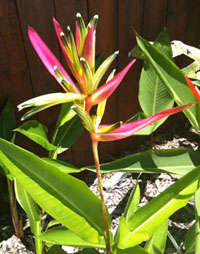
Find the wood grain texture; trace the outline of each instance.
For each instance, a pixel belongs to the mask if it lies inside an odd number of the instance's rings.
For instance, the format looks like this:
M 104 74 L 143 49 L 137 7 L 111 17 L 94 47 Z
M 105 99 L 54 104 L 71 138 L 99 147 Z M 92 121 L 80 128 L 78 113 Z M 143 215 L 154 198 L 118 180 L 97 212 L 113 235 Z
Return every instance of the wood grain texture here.
M 0 78 L 1 82 L 0 84 L 1 88 L 0 97 L 0 107 L 4 105 L 5 100 L 10 96 L 14 107 L 16 110 L 16 106 L 25 99 L 32 97 L 32 91 L 26 58 L 24 50 L 23 42 L 19 25 L 16 6 L 14 1 L 1 1 L 0 6 L 0 47 L 1 51 L 0 56 Z
M 17 112 L 17 105 L 26 100 L 33 97 L 33 91 L 30 78 L 29 67 L 27 63 L 26 54 L 25 55 L 23 40 L 20 28 L 17 9 L 15 1 L 1 1 L 0 4 L 0 50 L 1 48 L 0 57 L 0 86 L 1 90 L 0 95 L 0 109 L 4 106 L 5 101 L 10 98 L 13 105 L 14 111 L 16 112 L 17 126 L 21 125 L 22 123 L 20 119 L 24 112 Z M 42 149 L 22 135 L 18 134 L 17 133 L 15 143 L 35 153 L 44 155 Z
M 184 1 L 175 1 L 169 0 L 169 5 L 167 19 L 167 26 L 169 35 L 171 40 L 180 40 L 187 44 L 191 45 L 192 46 L 199 47 L 200 41 L 200 35 L 199 31 L 200 25 L 200 18 L 199 20 L 200 12 L 200 1 L 196 0 L 192 1 L 182 0 Z M 177 65 L 181 67 L 183 67 L 189 63 L 188 58 L 180 56 L 176 61 Z
M 167 14 L 168 4 L 168 0 L 161 0 L 163 1 L 157 0 L 145 0 L 144 13 L 143 31 L 143 35 L 145 39 L 154 41 L 155 39 L 158 35 L 163 29 L 166 25 Z
M 33 1 L 21 0 L 17 0 L 17 3 L 22 32 L 29 66 L 29 70 L 31 74 L 31 78 L 34 92 L 34 96 L 37 96 L 58 91 L 62 91 L 59 85 L 55 80 L 48 72 L 39 58 L 32 46 L 29 40 L 27 31 L 27 27 L 29 26 L 33 27 L 51 50 L 59 58 L 59 50 L 58 43 L 52 22 L 52 18 L 55 14 L 53 0 L 37 0 Z M 53 108 L 47 110 L 40 113 L 39 116 L 40 121 L 48 126 L 49 126 L 51 130 L 55 122 L 56 115 L 58 111 L 54 106 Z

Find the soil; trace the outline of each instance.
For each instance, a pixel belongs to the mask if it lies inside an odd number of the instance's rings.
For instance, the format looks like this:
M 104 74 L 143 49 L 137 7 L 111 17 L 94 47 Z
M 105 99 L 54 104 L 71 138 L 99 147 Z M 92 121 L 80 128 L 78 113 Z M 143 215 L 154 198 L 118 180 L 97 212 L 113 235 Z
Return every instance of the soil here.
M 107 207 L 112 219 L 112 231 L 115 232 L 119 223 L 119 217 L 123 212 L 132 188 L 135 185 L 138 174 L 120 173 L 116 173 L 114 174 L 110 173 L 108 174 L 103 174 L 104 192 Z M 26 227 L 25 236 L 26 241 L 21 242 L 14 234 L 12 223 L 10 219 L 9 213 L 4 213 L 0 218 L 0 254 L 33 254 L 33 237 L 28 226 Z M 183 147 L 186 148 L 191 148 L 195 150 L 199 149 L 200 138 L 190 126 L 187 122 L 182 129 L 175 125 L 173 129 L 172 133 L 161 134 L 154 136 L 154 144 L 152 149 L 171 149 Z M 144 174 L 140 176 L 139 181 L 141 192 L 141 199 L 140 206 L 143 206 L 176 181 L 173 177 L 167 174 L 153 175 Z M 193 200 L 191 199 L 186 207 L 182 208 L 169 219 L 169 231 L 177 242 L 179 246 L 183 247 L 184 238 L 186 232 L 194 222 L 194 217 Z M 98 191 L 96 175 L 89 171 L 87 175 L 84 179 L 88 184 L 93 192 L 98 195 Z M 122 157 L 126 155 L 151 149 L 149 140 L 147 141 L 135 150 L 124 153 Z M 168 238 L 166 252 L 167 254 L 178 253 L 170 240 Z M 76 249 L 63 246 L 63 249 L 68 253 L 75 253 Z

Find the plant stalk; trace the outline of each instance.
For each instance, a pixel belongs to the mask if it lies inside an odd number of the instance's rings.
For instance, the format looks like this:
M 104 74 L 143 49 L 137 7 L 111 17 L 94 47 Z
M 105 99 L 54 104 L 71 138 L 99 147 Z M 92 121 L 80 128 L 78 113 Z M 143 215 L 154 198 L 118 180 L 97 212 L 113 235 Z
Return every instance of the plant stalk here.
M 107 254 L 111 254 L 110 237 L 109 229 L 108 220 L 107 214 L 106 207 L 104 199 L 103 188 L 102 180 L 100 171 L 100 167 L 98 151 L 98 142 L 96 142 L 92 141 L 92 145 L 93 153 L 96 169 L 96 170 L 98 181 L 99 190 L 101 199 L 101 203 L 104 220 L 106 232 L 106 236 L 105 240 L 106 242 L 106 246 Z
M 14 190 L 13 181 L 10 181 L 7 177 L 8 191 L 9 189 L 10 206 L 11 216 L 13 223 L 16 235 L 18 238 L 22 239 L 24 235 L 23 233 L 22 224 L 21 226 L 22 222 L 23 221 L 19 220 L 17 209 L 17 205 L 16 200 L 14 193 Z

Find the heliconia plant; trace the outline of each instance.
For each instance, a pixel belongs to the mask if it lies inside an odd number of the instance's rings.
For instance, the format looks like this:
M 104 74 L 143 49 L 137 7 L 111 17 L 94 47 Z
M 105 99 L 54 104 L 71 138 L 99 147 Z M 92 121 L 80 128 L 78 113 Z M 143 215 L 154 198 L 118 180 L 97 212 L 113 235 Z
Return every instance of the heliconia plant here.
M 31 153 L 5 141 L 0 138 L 0 159 L 2 163 L 15 177 L 18 184 L 16 188 L 22 207 L 25 196 L 24 189 L 30 196 L 42 209 L 56 219 L 62 226 L 42 231 L 35 233 L 33 227 L 33 232 L 40 245 L 41 241 L 84 248 L 92 248 L 91 253 L 99 253 L 94 249 L 103 249 L 107 254 L 154 253 L 152 246 L 159 244 L 151 237 L 163 233 L 163 241 L 166 241 L 167 226 L 166 222 L 169 216 L 186 204 L 198 187 L 198 180 L 200 176 L 199 166 L 187 159 L 186 163 L 190 163 L 190 170 L 186 172 L 184 176 L 144 207 L 138 209 L 139 199 L 139 185 L 135 186 L 125 209 L 125 213 L 121 218 L 119 227 L 114 237 L 110 231 L 111 221 L 105 204 L 98 149 L 99 142 L 107 142 L 127 138 L 137 133 L 155 122 L 182 111 L 192 117 L 193 108 L 196 107 L 194 100 L 183 100 L 184 103 L 177 102 L 178 106 L 171 108 L 165 108 L 143 119 L 123 123 L 120 121 L 113 124 L 101 124 L 106 108 L 106 102 L 120 84 L 126 74 L 135 62 L 135 58 L 121 71 L 115 76 L 113 70 L 104 84 L 100 84 L 102 78 L 118 54 L 118 50 L 109 57 L 96 69 L 95 64 L 95 50 L 96 30 L 98 15 L 94 16 L 86 27 L 80 14 L 76 15 L 76 36 L 74 37 L 69 27 L 67 36 L 55 18 L 53 20 L 57 36 L 69 68 L 77 82 L 73 80 L 36 32 L 30 26 L 28 30 L 29 38 L 35 50 L 48 71 L 65 90 L 61 93 L 54 93 L 37 97 L 24 102 L 17 106 L 19 110 L 29 107 L 35 107 L 23 115 L 23 120 L 45 109 L 58 104 L 64 104 L 56 125 L 64 127 L 66 122 L 74 119 L 75 115 L 81 119 L 84 127 L 89 132 L 93 150 L 93 154 L 98 181 L 100 196 L 100 200 L 83 182 L 68 174 L 81 171 L 71 165 L 48 159 L 42 159 Z M 47 140 L 46 129 L 34 121 L 16 129 L 50 151 L 56 149 L 54 142 L 50 144 Z M 143 171 L 143 163 L 155 159 L 154 167 L 161 173 L 159 155 L 144 153 L 133 158 L 133 162 L 139 156 L 139 161 L 143 162 L 138 170 Z M 166 164 L 170 162 L 169 158 L 169 152 L 167 152 L 168 157 L 161 154 L 162 159 Z M 164 83 L 175 82 L 172 77 L 168 82 L 163 76 L 159 76 L 160 80 Z M 147 46 L 144 40 L 138 36 L 140 47 Z M 170 154 L 174 164 L 174 156 L 181 156 L 180 151 Z M 38 215 L 33 203 L 30 213 Z M 144 241 L 148 241 L 144 249 L 138 245 Z M 36 129 L 40 134 L 40 142 L 35 137 Z M 40 216 L 35 216 L 35 222 L 41 223 Z M 96 114 L 91 112 L 91 108 L 96 105 Z M 177 77 L 183 79 L 177 68 L 172 66 L 178 72 Z M 176 173 L 171 171 L 174 167 L 170 165 L 167 172 Z M 37 254 L 41 254 L 43 250 L 39 246 Z M 165 243 L 160 248 L 164 253 Z M 54 136 L 53 141 L 57 139 L 57 131 Z M 29 128 L 29 134 L 24 130 Z M 152 46 L 158 55 L 157 49 Z M 55 159 L 57 156 L 49 156 Z

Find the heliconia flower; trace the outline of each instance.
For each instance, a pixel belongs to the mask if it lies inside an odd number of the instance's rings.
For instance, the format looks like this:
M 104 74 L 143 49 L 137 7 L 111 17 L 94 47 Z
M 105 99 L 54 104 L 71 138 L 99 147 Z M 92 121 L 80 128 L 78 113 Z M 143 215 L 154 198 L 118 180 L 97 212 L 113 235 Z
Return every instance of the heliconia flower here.
M 69 93 L 70 101 L 80 106 L 80 105 L 88 114 L 92 106 L 105 102 L 116 89 L 132 65 L 134 64 L 135 60 L 132 60 L 121 72 L 114 76 L 114 72 L 112 72 L 105 84 L 98 88 L 99 85 L 102 78 L 118 54 L 119 52 L 117 51 L 102 62 L 95 72 L 95 36 L 98 16 L 96 15 L 92 18 L 87 27 L 86 26 L 80 14 L 77 14 L 76 29 L 76 37 L 75 41 L 69 26 L 67 37 L 64 33 L 60 25 L 54 17 L 53 20 L 58 39 L 68 65 L 75 78 L 78 82 L 78 87 L 74 82 L 54 55 L 35 31 L 30 26 L 28 29 L 28 34 L 31 42 L 35 50 L 43 63 L 52 76 L 57 80 L 67 94 Z M 27 112 L 23 118 L 24 119 L 46 108 L 63 102 L 62 96 L 55 96 L 54 102 L 49 102 L 47 98 L 52 98 L 52 94 L 48 94 L 45 100 L 43 96 L 40 96 L 33 99 L 38 102 L 35 105 L 31 99 L 19 105 L 19 109 L 20 109 L 32 106 L 36 108 Z M 101 116 L 97 116 L 99 122 L 101 120 Z M 71 96 L 76 94 L 79 96 Z
M 200 92 L 197 87 L 195 87 L 188 77 L 185 77 L 187 83 L 190 88 L 191 91 L 196 99 L 197 99 L 198 103 L 200 103 Z
M 94 142 L 102 142 L 113 141 L 129 137 L 138 132 L 149 125 L 161 119 L 187 109 L 194 105 L 194 103 L 190 103 L 185 105 L 179 106 L 162 111 L 154 115 L 144 119 L 138 120 L 133 122 L 118 124 L 118 128 L 115 129 L 108 132 L 105 132 L 105 128 L 110 129 L 108 128 L 114 125 L 100 125 L 98 131 L 90 131 L 91 139 Z

